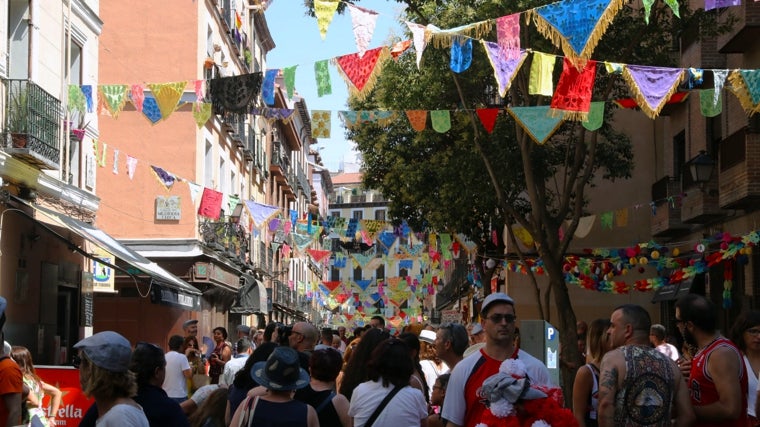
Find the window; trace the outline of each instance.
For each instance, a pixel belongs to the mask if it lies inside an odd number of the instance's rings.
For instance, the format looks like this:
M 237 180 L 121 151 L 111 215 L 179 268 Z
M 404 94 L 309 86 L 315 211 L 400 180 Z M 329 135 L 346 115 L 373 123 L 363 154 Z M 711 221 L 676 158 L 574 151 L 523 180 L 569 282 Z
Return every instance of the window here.
M 227 176 L 228 178 L 226 167 L 226 161 L 223 157 L 219 157 L 219 169 L 220 183 L 218 190 L 223 192 L 227 189 L 229 184 L 227 181 Z
M 379 220 L 383 221 L 386 220 L 386 211 L 383 209 L 377 209 L 379 210 L 375 210 L 374 217 L 375 215 L 375 220 Z
M 686 162 L 686 154 L 685 135 L 685 131 L 681 131 L 674 137 L 673 142 L 673 177 L 681 177 L 684 171 L 684 166 Z
M 380 265 L 375 271 L 375 277 L 377 281 L 381 280 L 385 278 L 385 267 L 384 265 Z
M 213 165 L 213 146 L 211 142 L 207 140 L 205 145 L 204 162 L 204 186 L 207 188 L 214 188 Z
M 399 277 L 404 278 L 406 278 L 409 274 L 407 269 L 405 268 L 399 268 Z
M 68 76 L 70 84 L 80 86 L 83 84 L 82 77 L 83 72 L 82 63 L 82 46 L 85 38 L 84 35 L 72 27 L 72 34 L 70 39 L 67 35 L 64 40 L 65 46 L 64 53 L 68 51 L 70 54 Z M 81 186 L 82 162 L 82 141 L 75 137 L 69 137 L 67 141 L 69 146 L 67 164 L 64 166 L 62 178 L 72 185 L 79 187 Z M 77 111 L 73 111 L 68 119 L 71 124 L 71 129 L 85 129 L 87 126 L 86 113 Z
M 337 268 L 333 266 L 330 269 L 330 281 L 339 281 L 340 279 L 340 269 Z
M 352 212 L 352 218 L 355 219 L 359 220 L 363 219 L 363 211 L 359 210 Z
M 362 280 L 362 268 L 359 266 L 357 266 L 353 271 L 353 280 L 355 281 Z

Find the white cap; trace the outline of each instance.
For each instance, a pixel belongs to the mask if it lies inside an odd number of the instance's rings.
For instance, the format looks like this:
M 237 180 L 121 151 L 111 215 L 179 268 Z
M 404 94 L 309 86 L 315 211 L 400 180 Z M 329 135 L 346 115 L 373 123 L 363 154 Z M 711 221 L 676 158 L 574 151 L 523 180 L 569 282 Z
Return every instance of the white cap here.
M 423 341 L 430 344 L 434 343 L 434 342 L 436 338 L 436 332 L 429 330 L 422 330 L 419 337 L 420 341 Z

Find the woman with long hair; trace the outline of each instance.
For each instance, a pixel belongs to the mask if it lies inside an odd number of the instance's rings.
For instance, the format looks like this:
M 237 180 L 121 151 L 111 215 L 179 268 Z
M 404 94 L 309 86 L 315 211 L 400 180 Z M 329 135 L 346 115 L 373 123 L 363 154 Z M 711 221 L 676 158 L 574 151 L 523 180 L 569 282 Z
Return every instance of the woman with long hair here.
M 428 418 L 428 427 L 444 427 L 444 421 L 441 417 L 442 406 L 445 399 L 446 391 L 450 376 L 448 372 L 437 377 L 436 381 L 432 388 L 432 396 L 430 402 L 431 407 L 438 407 L 438 411 L 429 415 Z
M 573 413 L 580 427 L 594 427 L 598 425 L 597 419 L 599 372 L 599 368 L 602 358 L 609 348 L 606 338 L 606 332 L 610 325 L 609 319 L 597 319 L 592 322 L 587 331 L 586 358 L 586 364 L 578 369 L 573 387 Z
M 231 358 L 232 354 L 231 348 L 226 342 L 228 334 L 224 327 L 217 327 L 213 329 L 213 338 L 215 343 L 215 347 L 212 352 L 209 359 L 209 375 L 211 384 L 218 384 L 225 365 Z
M 295 399 L 299 400 L 310 405 L 315 408 L 321 426 L 351 427 L 351 419 L 348 414 L 349 402 L 346 397 L 335 392 L 335 381 L 342 367 L 343 361 L 340 352 L 332 347 L 313 351 L 309 360 L 310 383 L 296 392 Z
M 187 336 L 184 340 L 183 346 L 181 350 L 187 358 L 191 368 L 192 377 L 187 380 L 188 390 L 190 396 L 199 388 L 209 383 L 209 379 L 206 373 L 206 362 L 202 355 L 198 341 L 195 336 Z
M 420 353 L 421 345 L 418 335 L 412 332 L 404 332 L 397 337 L 401 340 L 410 348 L 410 356 L 414 364 L 414 370 L 412 375 L 410 378 L 410 385 L 422 391 L 426 401 L 428 403 L 430 394 L 428 385 L 420 363 Z
M 421 390 L 409 386 L 409 379 L 414 371 L 414 362 L 409 356 L 410 350 L 404 342 L 395 338 L 390 338 L 380 343 L 373 351 L 368 366 L 368 381 L 363 382 L 354 389 L 349 408 L 349 414 L 353 419 L 353 427 L 363 427 L 371 423 L 377 426 L 401 426 L 418 425 L 422 427 L 427 427 L 427 404 Z
M 354 388 L 368 379 L 368 372 L 367 365 L 373 350 L 377 347 L 379 343 L 389 338 L 389 331 L 372 328 L 363 333 L 360 341 L 355 348 L 351 357 L 345 367 L 339 387 L 339 392 L 350 400 L 353 392 Z
M 62 393 L 58 388 L 46 383 L 36 374 L 32 358 L 31 353 L 26 347 L 18 346 L 12 346 L 11 358 L 17 363 L 23 374 L 23 382 L 29 389 L 29 393 L 26 399 L 26 405 L 30 423 L 35 417 L 44 425 L 55 426 L 55 416 L 58 412 L 61 403 Z M 50 413 L 43 406 L 43 399 L 45 395 L 51 396 Z M 53 415 L 48 417 L 48 413 Z
M 745 366 L 748 373 L 748 384 L 747 411 L 750 421 L 750 426 L 760 426 L 760 423 L 757 404 L 758 386 L 759 381 L 758 374 L 760 371 L 760 311 L 752 310 L 741 313 L 735 322 L 730 332 L 730 338 L 735 345 L 741 350 Z
M 228 388 L 219 387 L 210 394 L 198 408 L 195 412 L 189 416 L 188 420 L 191 427 L 224 427 L 227 425 L 225 419 L 225 413 L 227 405 L 228 395 Z

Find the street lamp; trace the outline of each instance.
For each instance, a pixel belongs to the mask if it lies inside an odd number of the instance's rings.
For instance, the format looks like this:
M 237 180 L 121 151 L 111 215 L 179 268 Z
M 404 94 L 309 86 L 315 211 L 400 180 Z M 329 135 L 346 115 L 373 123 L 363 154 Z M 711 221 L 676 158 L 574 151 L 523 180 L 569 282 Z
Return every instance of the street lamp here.
M 699 185 L 703 189 L 706 184 L 710 181 L 715 162 L 709 154 L 707 154 L 705 150 L 700 150 L 698 155 L 687 162 L 687 165 L 693 182 Z

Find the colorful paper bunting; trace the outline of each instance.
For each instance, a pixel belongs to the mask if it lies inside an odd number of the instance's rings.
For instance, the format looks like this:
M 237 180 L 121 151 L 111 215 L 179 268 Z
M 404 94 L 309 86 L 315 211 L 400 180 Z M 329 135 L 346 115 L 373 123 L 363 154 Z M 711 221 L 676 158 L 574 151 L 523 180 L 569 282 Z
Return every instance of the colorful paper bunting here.
M 677 89 L 684 77 L 684 69 L 635 65 L 628 65 L 623 69 L 623 74 L 639 106 L 644 114 L 653 119 L 657 116 L 665 104 Z
M 327 28 L 332 20 L 339 4 L 339 0 L 314 0 L 314 12 L 317 19 L 317 22 L 321 38 L 324 40 L 326 37 Z
M 728 79 L 732 84 L 736 95 L 742 107 L 749 116 L 751 116 L 760 111 L 760 70 L 735 70 L 729 74 Z
M 461 73 L 465 71 L 470 67 L 472 60 L 472 38 L 456 38 L 451 45 L 450 60 L 450 66 L 451 70 L 457 73 Z
M 423 131 L 426 127 L 427 117 L 427 110 L 407 110 L 406 114 L 411 126 L 414 130 L 419 132 Z
M 118 85 L 99 85 L 98 87 L 100 96 L 103 100 L 103 103 L 112 117 L 117 118 L 127 100 L 127 93 L 128 89 L 127 85 Z
M 699 91 L 700 99 L 700 110 L 703 116 L 708 117 L 714 117 L 722 113 L 722 102 L 720 102 L 720 97 L 718 103 L 714 103 L 714 99 L 713 97 L 714 93 L 714 89 L 705 89 Z
M 144 89 L 142 85 L 138 84 L 133 84 L 130 89 L 130 99 L 135 108 L 138 112 L 142 112 L 143 108 L 144 99 L 145 99 Z
M 210 118 L 212 114 L 212 107 L 213 107 L 211 103 L 196 103 L 196 108 L 193 108 L 192 114 L 198 128 L 201 129 Z
M 275 81 L 277 76 L 279 72 L 279 69 L 270 69 L 266 71 L 265 76 L 262 84 L 261 93 L 262 98 L 266 105 L 273 106 L 275 101 Z
M 295 66 L 287 67 L 282 69 L 283 75 L 283 79 L 285 86 L 288 99 L 292 99 L 294 94 L 295 86 L 295 81 L 296 71 L 297 65 Z
M 222 193 L 208 188 L 204 188 L 198 212 L 199 215 L 210 219 L 217 220 L 220 218 L 223 195 Z
M 150 96 L 146 96 L 143 102 L 142 114 L 154 125 L 159 122 L 162 118 L 161 112 L 155 99 Z
M 556 130 L 563 123 L 563 116 L 556 117 L 549 113 L 550 106 L 535 106 L 533 107 L 512 107 L 507 109 L 509 112 L 521 126 L 536 143 L 543 144 Z
M 159 84 L 148 84 L 148 86 L 151 90 L 158 106 L 163 120 L 167 119 L 177 108 L 187 84 L 186 80 L 180 82 L 175 82 Z
M 590 131 L 595 131 L 601 128 L 603 124 L 604 114 L 604 104 L 603 100 L 598 102 L 591 102 L 590 106 L 590 110 L 587 119 L 582 123 L 583 127 Z
M 418 69 L 420 69 L 422 56 L 427 44 L 427 39 L 425 35 L 425 26 L 418 24 L 412 22 L 406 21 L 408 27 L 413 36 L 413 41 L 415 49 L 416 55 L 416 62 Z
M 588 116 L 596 73 L 596 61 L 588 60 L 582 70 L 575 67 L 568 58 L 563 58 L 563 70 L 558 82 L 556 90 L 552 98 L 551 107 L 554 110 L 559 110 L 564 113 L 567 120 L 572 120 L 585 121 Z
M 533 52 L 532 60 L 529 79 L 529 94 L 536 95 L 553 96 L 553 72 L 556 60 L 556 56 L 539 52 Z
M 486 108 L 484 109 L 477 109 L 476 113 L 480 119 L 482 124 L 487 132 L 490 133 L 493 131 L 498 114 L 501 109 L 495 108 Z
M 176 180 L 175 176 L 169 172 L 159 167 L 151 165 L 151 168 L 154 174 L 160 183 L 164 186 L 167 191 L 172 187 Z
M 379 47 L 365 52 L 364 56 L 360 57 L 357 53 L 337 57 L 332 60 L 338 69 L 339 73 L 345 80 L 351 95 L 361 99 L 374 87 L 378 75 L 381 71 L 384 63 L 390 56 L 387 47 Z
M 377 12 L 347 3 L 351 17 L 353 30 L 359 56 L 362 57 L 368 48 L 374 32 L 378 16 Z
M 513 60 L 518 58 L 521 53 L 520 30 L 520 26 L 519 22 L 520 14 L 516 13 L 511 15 L 503 16 L 496 19 L 497 43 L 501 51 L 501 57 L 508 60 Z
M 449 110 L 434 110 L 430 111 L 431 123 L 432 127 L 436 132 L 440 133 L 444 133 L 451 129 L 451 125 L 450 114 Z
M 494 71 L 494 76 L 497 82 L 499 94 L 502 98 L 506 97 L 506 93 L 511 85 L 512 80 L 516 72 L 521 66 L 527 56 L 527 52 L 520 52 L 513 58 L 503 55 L 501 46 L 493 42 L 482 41 L 490 63 Z
M 312 138 L 330 138 L 331 130 L 331 114 L 330 110 L 312 110 L 311 118 L 311 122 Z

